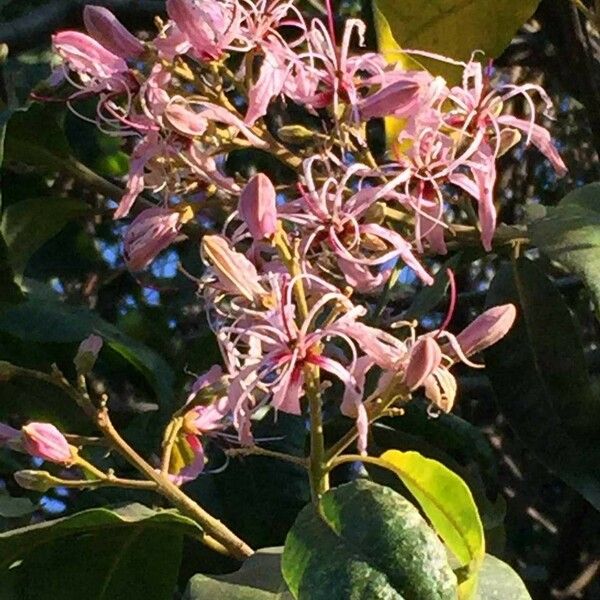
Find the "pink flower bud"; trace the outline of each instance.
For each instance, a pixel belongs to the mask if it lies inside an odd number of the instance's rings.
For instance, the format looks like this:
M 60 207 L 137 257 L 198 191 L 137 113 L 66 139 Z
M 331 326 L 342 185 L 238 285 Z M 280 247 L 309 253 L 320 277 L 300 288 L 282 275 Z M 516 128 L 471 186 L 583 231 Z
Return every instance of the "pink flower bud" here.
M 142 54 L 144 50 L 144 45 L 122 25 L 112 12 L 105 8 L 100 6 L 87 5 L 84 9 L 83 16 L 85 26 L 89 34 L 103 46 L 108 50 L 120 57 L 125 59 L 136 58 Z
M 141 270 L 151 263 L 157 255 L 175 241 L 179 233 L 180 228 L 183 222 L 181 213 L 158 207 L 148 209 L 139 214 L 129 226 L 124 237 L 124 256 L 128 267 L 132 272 Z
M 23 449 L 28 453 L 33 456 L 41 458 L 47 461 L 63 464 L 68 464 L 72 462 L 73 456 L 71 449 L 66 439 L 63 435 L 54 425 L 47 423 L 36 423 L 34 422 L 22 427 L 22 441 Z
M 246 223 L 251 234 L 255 240 L 260 240 L 275 234 L 277 223 L 276 194 L 275 189 L 269 178 L 264 173 L 259 173 L 252 177 L 244 188 L 241 194 L 239 204 L 239 211 L 242 218 Z
M 92 370 L 103 344 L 102 338 L 96 335 L 92 334 L 82 341 L 79 347 L 76 355 L 73 361 L 79 374 L 87 374 Z
M 478 317 L 459 334 L 455 337 L 462 351 L 467 357 L 477 353 L 494 344 L 506 335 L 514 323 L 516 316 L 516 307 L 512 304 L 506 304 L 493 307 L 484 312 Z
M 432 337 L 427 337 L 419 339 L 411 350 L 408 364 L 405 373 L 405 383 L 409 390 L 413 390 L 423 385 L 428 376 L 440 365 L 442 357 L 442 352 L 437 342 Z
M 51 38 L 56 51 L 68 64 L 72 70 L 83 73 L 93 77 L 108 78 L 118 73 L 124 73 L 128 71 L 128 67 L 123 58 L 114 54 L 92 38 L 82 33 L 74 31 L 64 31 L 56 34 Z

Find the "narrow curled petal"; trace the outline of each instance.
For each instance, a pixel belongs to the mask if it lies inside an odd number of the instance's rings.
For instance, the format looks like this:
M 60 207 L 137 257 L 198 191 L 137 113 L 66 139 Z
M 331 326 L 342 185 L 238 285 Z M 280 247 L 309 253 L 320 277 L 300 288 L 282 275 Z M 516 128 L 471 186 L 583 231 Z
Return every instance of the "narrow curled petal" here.
M 467 357 L 475 354 L 494 344 L 505 336 L 511 328 L 516 318 L 516 307 L 512 304 L 506 304 L 493 307 L 487 310 L 478 317 L 459 334 L 455 337 L 462 351 Z M 447 354 L 454 359 L 453 351 L 449 348 Z
M 417 341 L 411 350 L 409 359 L 405 374 L 405 383 L 410 390 L 414 390 L 424 384 L 424 382 L 440 364 L 442 359 L 442 352 L 437 342 L 430 337 L 426 337 Z
M 566 174 L 568 170 L 552 141 L 550 133 L 543 127 L 534 123 L 514 117 L 510 115 L 503 115 L 498 118 L 498 122 L 504 125 L 516 128 L 526 133 L 530 136 L 531 141 L 538 149 L 551 163 L 560 178 Z
M 250 179 L 244 188 L 240 196 L 239 207 L 239 211 L 242 218 L 246 223 L 251 234 L 256 241 L 260 240 L 275 234 L 277 224 L 276 191 L 270 179 L 264 173 L 259 173 Z
M 179 212 L 157 207 L 145 210 L 137 216 L 129 226 L 124 237 L 124 257 L 128 267 L 132 271 L 138 271 L 150 264 L 159 253 L 173 243 L 177 237 L 183 221 Z
M 202 244 L 202 251 L 204 256 L 209 261 L 220 284 L 226 291 L 244 296 L 250 301 L 255 300 L 266 294 L 266 290 L 260 284 L 256 268 L 244 255 L 233 250 L 228 242 L 223 236 L 211 235 L 203 237 Z
M 41 458 L 47 461 L 63 464 L 71 463 L 73 458 L 71 449 L 66 439 L 63 435 L 54 425 L 47 423 L 42 423 L 32 422 L 22 428 L 22 445 L 24 450 L 33 456 Z
M 54 49 L 67 63 L 72 70 L 84 73 L 93 77 L 107 78 L 113 75 L 126 72 L 128 67 L 124 59 L 110 51 L 90 36 L 76 31 L 64 31 L 53 35 L 52 40 Z
M 144 51 L 144 47 L 141 41 L 139 40 L 124 27 L 110 10 L 100 6 L 87 5 L 84 9 L 83 16 L 85 26 L 89 34 L 108 50 L 124 59 L 137 58 Z

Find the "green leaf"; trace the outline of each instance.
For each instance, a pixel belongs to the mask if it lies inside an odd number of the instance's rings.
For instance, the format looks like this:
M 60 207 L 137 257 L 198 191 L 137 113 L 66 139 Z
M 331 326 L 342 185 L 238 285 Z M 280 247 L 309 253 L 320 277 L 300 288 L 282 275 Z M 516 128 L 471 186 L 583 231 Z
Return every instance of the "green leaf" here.
M 486 532 L 486 542 L 489 533 L 502 526 L 505 513 L 505 504 L 501 495 L 497 494 L 498 485 L 497 460 L 493 449 L 487 437 L 479 428 L 451 413 L 441 414 L 434 420 L 428 415 L 428 403 L 416 398 L 405 407 L 405 413 L 400 417 L 388 418 L 374 424 L 372 431 L 373 445 L 369 449 L 370 455 L 381 455 L 385 450 L 394 449 L 406 451 L 416 450 L 426 457 L 436 460 L 461 477 L 471 490 Z M 378 482 L 392 487 L 401 493 L 406 489 L 396 475 L 380 469 L 372 469 L 366 465 L 373 479 Z
M 23 300 L 23 295 L 19 287 L 15 282 L 15 274 L 10 264 L 9 256 L 9 252 L 2 234 L 0 232 L 0 302 L 15 303 Z
M 4 160 L 8 162 L 20 162 L 39 167 L 60 170 L 64 168 L 70 157 L 71 153 L 67 140 L 57 120 L 58 112 L 49 104 L 33 104 L 26 110 L 15 111 L 10 117 L 6 130 L 4 148 Z
M 284 547 L 275 547 L 260 549 L 252 556 L 244 562 L 240 570 L 229 575 L 213 576 L 198 574 L 191 578 L 184 595 L 184 600 L 291 600 L 292 596 L 288 591 L 281 573 L 281 558 Z
M 509 565 L 493 556 L 487 554 L 481 567 L 478 588 L 474 600 L 532 600 L 522 580 Z
M 72 306 L 56 301 L 34 299 L 7 308 L 0 313 L 0 330 L 26 341 L 49 343 L 58 343 L 79 342 L 92 333 L 102 336 L 108 345 L 140 371 L 154 389 L 164 408 L 168 409 L 172 400 L 174 375 L 168 363 L 154 351 L 122 333 L 118 328 L 102 319 L 86 307 Z
M 460 582 L 459 598 L 469 598 L 475 585 L 477 573 L 485 554 L 485 542 L 482 523 L 472 495 L 468 487 L 462 479 L 439 462 L 424 457 L 416 452 L 403 452 L 396 450 L 389 450 L 380 457 L 382 466 L 386 466 L 396 473 L 417 501 L 437 532 L 448 548 L 458 559 L 467 572 L 464 580 Z
M 440 54 L 454 59 L 467 61 L 474 50 L 484 51 L 486 58 L 496 58 L 506 48 L 519 28 L 529 19 L 536 10 L 539 0 L 430 0 L 426 2 L 419 0 L 373 0 L 376 6 L 389 25 L 390 32 L 400 48 L 423 50 Z M 439 61 L 422 60 L 431 71 L 444 76 L 452 83 L 459 82 L 460 69 Z M 394 49 L 386 34 L 384 22 L 376 19 L 375 23 L 378 36 L 379 48 L 384 51 Z
M 593 183 L 572 191 L 563 198 L 557 207 L 549 207 L 547 217 L 530 224 L 529 231 L 532 240 L 550 259 L 555 260 L 572 272 L 580 276 L 592 294 L 597 313 L 600 317 L 600 183 Z
M 539 460 L 580 493 L 596 508 L 600 510 L 600 453 L 598 449 L 599 432 L 598 399 L 591 390 L 577 325 L 555 286 L 530 260 L 521 257 L 513 266 L 506 264 L 500 268 L 491 285 L 486 304 L 490 306 L 512 302 L 517 306 L 517 319 L 508 335 L 485 352 L 487 370 L 501 410 L 509 423 L 524 443 L 529 446 Z
M 0 517 L 7 518 L 16 518 L 31 514 L 35 510 L 36 506 L 32 503 L 30 499 L 26 497 L 14 497 L 3 491 L 0 495 Z
M 449 566 L 443 545 L 413 505 L 394 491 L 366 480 L 358 480 L 325 493 L 317 510 L 312 504 L 302 510 L 286 539 L 282 563 L 282 572 L 292 594 L 297 600 L 346 600 L 353 598 L 364 600 L 456 600 L 456 579 Z
M 67 517 L 37 524 L 0 534 L 0 576 L 4 582 L 9 582 L 17 597 L 38 600 L 57 598 L 64 600 L 139 600 L 164 600 L 171 597 L 174 590 L 181 558 L 182 539 L 184 534 L 198 537 L 202 533 L 196 523 L 172 510 L 155 511 L 139 504 L 133 504 L 114 510 L 103 508 L 92 509 Z
M 9 260 L 14 272 L 21 278 L 31 256 L 46 242 L 60 232 L 69 221 L 90 214 L 90 208 L 80 201 L 66 198 L 39 198 L 20 201 L 7 207 L 3 212 L 0 224 L 0 232 L 4 237 L 7 245 Z

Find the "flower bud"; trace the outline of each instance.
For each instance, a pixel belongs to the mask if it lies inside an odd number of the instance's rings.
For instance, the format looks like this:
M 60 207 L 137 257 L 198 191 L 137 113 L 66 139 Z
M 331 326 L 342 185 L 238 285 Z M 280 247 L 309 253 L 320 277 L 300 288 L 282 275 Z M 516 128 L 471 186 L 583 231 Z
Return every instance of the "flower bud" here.
M 512 304 L 506 304 L 493 307 L 487 310 L 478 317 L 459 334 L 455 337 L 465 356 L 470 356 L 477 353 L 494 344 L 506 335 L 512 326 L 516 317 L 516 307 Z
M 430 337 L 426 337 L 417 341 L 411 350 L 408 364 L 405 373 L 405 383 L 409 390 L 413 390 L 423 385 L 428 376 L 440 365 L 442 357 L 442 352 L 437 342 Z
M 110 10 L 100 6 L 87 5 L 84 9 L 83 14 L 84 23 L 88 33 L 104 47 L 116 55 L 125 59 L 136 58 L 144 52 L 144 47 L 141 41 L 139 40 L 124 27 Z
M 210 235 L 203 238 L 201 247 L 203 254 L 209 261 L 220 284 L 226 291 L 246 297 L 249 301 L 253 301 L 267 294 L 266 290 L 260 285 L 257 271 L 255 267 L 244 255 L 233 250 L 225 238 L 218 235 Z
M 22 446 L 25 452 L 48 461 L 66 465 L 71 463 L 74 457 L 73 450 L 63 435 L 54 425 L 47 423 L 40 423 L 34 422 L 22 427 Z
M 269 237 L 275 233 L 277 225 L 276 192 L 272 183 L 268 177 L 262 173 L 259 173 L 250 179 L 244 188 L 240 196 L 239 207 L 240 214 L 248 227 L 249 232 L 255 240 L 260 240 L 264 238 Z
M 278 137 L 285 143 L 300 144 L 304 144 L 313 140 L 317 137 L 318 133 L 307 128 L 301 125 L 285 125 L 278 129 L 277 132 Z
M 92 334 L 82 341 L 79 347 L 73 362 L 74 362 L 77 372 L 84 375 L 90 373 L 94 366 L 103 344 L 102 337 Z
M 9 381 L 18 372 L 18 368 L 12 364 L 6 361 L 0 361 L 0 381 Z
M 29 490 L 41 492 L 45 492 L 57 485 L 56 479 L 49 473 L 45 471 L 35 470 L 21 470 L 14 473 L 14 478 L 18 485 L 23 488 Z

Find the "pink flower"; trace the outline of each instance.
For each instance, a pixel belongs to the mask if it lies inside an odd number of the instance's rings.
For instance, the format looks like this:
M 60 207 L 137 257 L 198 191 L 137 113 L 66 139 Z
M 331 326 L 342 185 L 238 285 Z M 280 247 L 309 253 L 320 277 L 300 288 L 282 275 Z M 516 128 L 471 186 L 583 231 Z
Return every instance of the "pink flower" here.
M 47 423 L 38 423 L 34 422 L 22 427 L 22 441 L 23 449 L 31 455 L 42 459 L 51 462 L 68 465 L 73 461 L 73 456 L 71 448 L 63 435 L 54 425 Z
M 240 26 L 242 10 L 235 2 L 221 1 L 223 2 L 212 1 L 196 2 L 192 0 L 167 0 L 167 12 L 178 28 L 187 38 L 194 51 L 201 59 L 210 60 L 217 60 L 227 48 L 237 39 L 241 36 Z
M 52 36 L 53 47 L 57 52 L 67 63 L 72 70 L 98 79 L 108 79 L 116 75 L 122 75 L 128 71 L 128 67 L 124 59 L 110 51 L 94 39 L 82 33 L 74 31 L 63 31 Z
M 385 199 L 394 187 L 410 177 L 410 171 L 403 172 L 384 186 L 362 188 L 346 201 L 343 197 L 345 189 L 354 176 L 367 175 L 372 171 L 360 163 L 349 168 L 339 182 L 329 177 L 320 188 L 316 188 L 312 171 L 316 159 L 305 160 L 304 171 L 308 190 L 301 189 L 303 196 L 282 206 L 279 211 L 280 217 L 300 225 L 305 239 L 303 246 L 305 254 L 319 243 L 325 243 L 333 252 L 342 271 L 359 291 L 371 291 L 379 282 L 384 283 L 386 279 L 383 275 L 390 270 L 381 272 L 380 266 L 399 258 L 415 271 L 425 284 L 430 285 L 433 281 L 413 253 L 411 245 L 398 232 L 378 224 L 364 221 L 369 208 L 379 201 Z M 375 275 L 371 272 L 371 268 L 380 269 Z
M 130 59 L 139 57 L 144 52 L 144 45 L 121 24 L 111 11 L 103 7 L 99 6 L 88 5 L 84 7 L 83 16 L 85 25 L 89 34 L 105 48 L 114 54 L 125 59 Z
M 275 233 L 277 224 L 276 193 L 274 186 L 268 177 L 262 173 L 259 173 L 250 179 L 242 191 L 239 202 L 239 209 L 240 215 L 245 222 L 251 235 L 255 240 L 259 240 L 269 237 Z
M 170 246 L 175 240 L 185 219 L 180 212 L 158 207 L 145 210 L 138 215 L 129 226 L 124 237 L 124 257 L 128 268 L 132 271 L 142 270 L 152 262 L 160 252 Z

